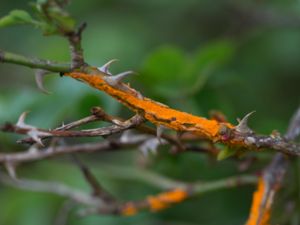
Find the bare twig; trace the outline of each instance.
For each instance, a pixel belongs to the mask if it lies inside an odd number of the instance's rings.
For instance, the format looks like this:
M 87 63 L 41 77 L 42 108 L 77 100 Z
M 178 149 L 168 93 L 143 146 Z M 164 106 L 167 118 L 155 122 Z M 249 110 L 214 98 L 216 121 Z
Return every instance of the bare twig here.
M 70 129 L 78 127 L 82 125 L 87 124 L 91 122 L 98 121 L 99 119 L 99 117 L 93 115 L 86 117 L 70 123 L 68 124 L 64 124 L 60 127 L 53 129 L 57 131 L 66 130 L 70 130 Z
M 71 65 L 66 63 L 60 63 L 48 60 L 33 58 L 9 52 L 1 50 L 0 51 L 0 62 L 10 63 L 24 66 L 32 68 L 44 69 L 45 70 L 55 72 L 66 72 L 71 71 Z
M 99 183 L 96 178 L 87 166 L 83 164 L 75 154 L 73 154 L 72 157 L 80 169 L 84 177 L 87 182 L 91 187 L 93 192 L 92 191 L 92 195 L 101 199 L 108 204 L 108 203 L 115 202 L 115 200 L 113 196 L 111 195 L 106 191 L 103 188 Z
M 45 159 L 46 158 L 56 157 L 61 155 L 75 153 L 92 153 L 100 151 L 114 150 L 122 148 L 128 148 L 136 145 L 142 142 L 142 140 L 137 140 L 129 141 L 124 143 L 120 141 L 115 141 L 111 142 L 106 140 L 98 143 L 94 143 L 80 144 L 68 146 L 61 146 L 55 147 L 51 146 L 40 150 L 31 150 L 23 152 L 17 153 L 0 153 L 0 163 L 12 162 L 16 163 L 27 162 Z
M 79 27 L 77 31 L 73 31 L 65 34 L 65 35 L 68 39 L 70 47 L 71 56 L 71 60 L 72 64 L 71 65 L 72 69 L 80 68 L 81 67 L 85 65 L 85 63 L 83 55 L 83 50 L 81 44 L 81 38 L 83 30 L 85 29 L 87 25 L 86 23 L 82 23 Z
M 0 182 L 20 189 L 38 192 L 52 193 L 61 196 L 74 200 L 75 202 L 87 205 L 93 206 L 97 206 L 101 204 L 101 201 L 90 196 L 81 191 L 69 187 L 63 184 L 55 182 L 38 181 L 34 180 L 22 179 L 23 180 L 17 179 L 12 179 L 6 175 L 4 173 L 0 172 Z

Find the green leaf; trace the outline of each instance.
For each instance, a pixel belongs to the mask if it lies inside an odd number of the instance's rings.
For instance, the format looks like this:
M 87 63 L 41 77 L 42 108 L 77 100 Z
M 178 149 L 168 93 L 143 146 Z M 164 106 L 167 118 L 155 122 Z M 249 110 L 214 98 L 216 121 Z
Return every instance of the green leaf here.
M 44 35 L 52 35 L 57 34 L 59 33 L 55 25 L 45 22 L 41 22 L 38 26 L 39 29 L 41 29 Z
M 148 76 L 148 78 L 151 78 L 151 81 L 167 82 L 171 82 L 177 79 L 181 76 L 185 69 L 186 60 L 183 52 L 178 48 L 171 46 L 163 46 L 152 53 L 145 61 L 143 70 Z
M 39 21 L 37 25 L 39 29 L 41 29 L 44 35 L 53 35 L 70 32 L 74 30 L 76 25 L 76 23 L 74 19 L 70 16 L 70 14 L 61 7 L 54 2 L 51 2 L 51 4 L 46 4 L 47 1 L 46 1 L 41 0 L 36 3 L 32 3 L 30 4 L 35 14 Z
M 25 24 L 34 24 L 38 23 L 31 17 L 29 13 L 23 10 L 12 10 L 8 15 L 1 18 L 0 21 L 0 28 L 3 27 L 12 26 L 10 25 Z
M 220 161 L 225 159 L 228 158 L 236 153 L 237 152 L 233 149 L 228 147 L 225 147 L 225 148 L 221 150 L 217 156 L 217 160 Z
M 212 65 L 217 66 L 219 66 L 231 59 L 234 53 L 234 49 L 235 49 L 233 44 L 231 41 L 223 40 L 221 41 L 214 42 L 206 45 L 198 50 L 195 56 L 195 69 L 194 67 L 195 72 L 200 71 L 207 68 L 207 67 Z

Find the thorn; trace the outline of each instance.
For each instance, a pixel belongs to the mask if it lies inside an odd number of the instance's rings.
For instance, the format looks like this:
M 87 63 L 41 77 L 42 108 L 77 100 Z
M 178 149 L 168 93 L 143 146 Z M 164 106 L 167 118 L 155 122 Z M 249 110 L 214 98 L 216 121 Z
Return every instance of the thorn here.
M 251 112 L 244 116 L 245 117 L 240 120 L 239 118 L 238 121 L 239 123 L 235 128 L 238 132 L 243 133 L 253 133 L 253 132 L 248 126 L 248 121 L 249 117 L 256 111 L 253 111 Z
M 25 124 L 25 120 L 27 115 L 28 115 L 29 111 L 26 111 L 24 112 L 20 115 L 16 124 L 16 126 L 20 127 L 29 126 Z
M 130 75 L 135 74 L 137 74 L 133 71 L 126 71 L 121 73 L 120 73 L 114 76 L 106 77 L 104 78 L 107 83 L 112 86 L 116 86 L 124 79 Z
M 16 124 L 16 126 L 24 129 L 28 129 L 29 130 L 25 133 L 29 136 L 37 143 L 42 146 L 44 146 L 44 144 L 42 142 L 40 137 L 38 136 L 45 136 L 49 135 L 49 133 L 41 131 L 39 131 L 36 127 L 26 124 L 25 121 L 26 117 L 28 113 L 28 111 L 26 111 L 21 114 Z
M 39 90 L 41 90 L 43 93 L 48 94 L 52 94 L 47 90 L 46 90 L 43 84 L 43 80 L 44 76 L 48 74 L 49 72 L 44 70 L 38 69 L 37 71 L 36 69 L 35 76 L 35 80 Z
M 117 59 L 113 59 L 109 61 L 102 66 L 97 68 L 100 70 L 100 71 L 110 75 L 113 75 L 109 72 L 109 68 L 111 64 L 117 61 L 120 61 Z
M 44 143 L 43 145 L 41 138 L 38 136 L 41 134 L 38 130 L 34 129 L 27 132 L 28 137 L 29 136 L 37 143 L 41 146 L 45 147 L 44 146 Z

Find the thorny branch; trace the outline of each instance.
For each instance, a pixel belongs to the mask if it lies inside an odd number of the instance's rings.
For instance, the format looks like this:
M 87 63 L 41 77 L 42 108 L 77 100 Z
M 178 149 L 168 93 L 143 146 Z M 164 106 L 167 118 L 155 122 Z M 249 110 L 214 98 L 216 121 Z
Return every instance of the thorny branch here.
M 254 176 L 247 175 L 210 182 L 188 183 L 176 181 L 157 175 L 143 173 L 140 179 L 146 179 L 160 187 L 168 190 L 140 201 L 125 202 L 117 201 L 103 189 L 89 168 L 76 158 L 75 159 L 87 182 L 93 190 L 92 194 L 85 193 L 58 183 L 20 179 L 16 177 L 15 166 L 20 163 L 48 158 L 66 154 L 83 152 L 90 153 L 97 151 L 114 150 L 138 145 L 150 138 L 147 135 L 140 139 L 132 139 L 125 142 L 120 140 L 111 141 L 107 140 L 97 143 L 78 144 L 71 146 L 51 146 L 38 150 L 34 145 L 27 151 L 19 153 L 0 153 L 0 160 L 10 171 L 11 178 L 0 171 L 0 182 L 21 189 L 51 193 L 59 195 L 85 206 L 82 216 L 93 213 L 102 213 L 128 215 L 133 215 L 143 209 L 149 209 L 153 211 L 157 211 L 196 195 L 214 190 L 256 183 L 258 179 Z M 259 188 L 262 187 L 263 194 L 254 199 L 259 203 L 253 203 L 255 218 L 250 216 L 248 225 L 257 224 L 264 225 L 263 221 L 268 221 L 270 217 L 264 217 L 264 215 L 270 216 L 270 211 L 275 194 L 282 182 L 288 163 L 283 153 L 300 156 L 300 145 L 292 142 L 300 133 L 300 107 L 293 119 L 285 136 L 275 135 L 256 135 L 247 125 L 248 115 L 236 126 L 231 129 L 224 128 L 219 130 L 220 141 L 224 143 L 258 150 L 262 148 L 269 148 L 281 152 L 276 154 L 270 164 L 264 171 L 259 181 Z M 25 123 L 25 115 L 21 116 L 17 124 L 6 123 L 0 130 L 4 131 L 27 135 L 31 137 L 21 140 L 22 143 L 36 143 L 43 145 L 42 140 L 51 137 L 76 137 L 105 136 L 124 131 L 130 128 L 134 127 L 143 133 L 155 135 L 155 130 L 143 124 L 145 118 L 138 114 L 126 122 L 120 118 L 110 116 L 97 109 L 90 116 L 51 130 L 37 128 Z M 74 70 L 81 71 L 85 70 L 88 66 L 84 59 L 81 43 L 81 35 L 87 24 L 83 23 L 76 29 L 66 31 L 60 26 L 60 34 L 68 39 L 71 56 L 71 63 L 61 63 L 28 57 L 0 50 L 0 62 L 11 63 L 43 70 L 42 73 L 49 71 L 56 72 L 63 74 Z M 81 125 L 101 120 L 114 124 L 107 127 L 85 130 L 70 130 Z M 193 150 L 193 148 L 182 144 L 179 138 L 175 138 L 170 135 L 157 132 L 160 136 L 171 144 L 182 150 Z M 126 85 L 120 83 L 121 79 L 130 73 L 126 72 L 118 75 L 114 81 L 110 76 L 111 85 L 117 83 L 126 89 Z M 217 150 L 213 148 L 208 149 L 196 148 L 216 155 Z M 109 62 L 104 68 L 104 72 L 108 73 Z M 46 4 L 44 8 L 45 14 L 49 17 Z M 58 1 L 52 1 L 62 9 L 63 5 L 58 4 Z M 138 92 L 134 92 L 140 98 L 144 98 Z M 129 177 L 133 174 L 129 173 L 125 176 Z
M 54 137 L 87 137 L 102 136 L 111 135 L 128 129 L 136 126 L 144 122 L 143 118 L 137 115 L 128 120 L 124 122 L 119 121 L 118 124 L 120 125 L 112 125 L 107 127 L 83 130 L 78 131 L 74 130 L 65 130 L 62 128 L 51 130 L 40 129 L 24 123 L 25 116 L 24 113 L 20 116 L 18 123 L 16 125 L 8 123 L 5 124 L 0 130 L 7 132 L 11 132 L 21 134 L 25 134 L 29 135 L 32 139 L 27 139 L 20 142 L 27 142 L 31 143 L 34 141 L 42 145 L 41 139 L 45 138 Z M 76 126 L 81 123 L 89 122 L 96 119 L 94 117 L 91 117 L 78 121 L 66 127 L 67 128 L 74 126 Z

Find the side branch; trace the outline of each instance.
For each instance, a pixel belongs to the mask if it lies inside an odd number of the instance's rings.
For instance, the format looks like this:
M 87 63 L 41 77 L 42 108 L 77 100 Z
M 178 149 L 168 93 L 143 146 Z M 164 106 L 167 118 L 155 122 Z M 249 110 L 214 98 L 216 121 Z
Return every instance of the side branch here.
M 16 163 L 26 162 L 40 160 L 47 158 L 59 156 L 67 154 L 76 153 L 93 153 L 99 151 L 116 150 L 122 148 L 126 148 L 134 146 L 140 143 L 140 140 L 136 141 L 130 141 L 125 143 L 118 141 L 108 142 L 110 141 L 104 141 L 97 143 L 92 143 L 80 144 L 68 146 L 48 147 L 44 149 L 38 150 L 34 150 L 30 151 L 30 150 L 18 153 L 0 153 L 0 163 L 5 163 L 9 162 Z
M 25 66 L 27 67 L 41 69 L 54 72 L 66 72 L 71 71 L 71 65 L 66 63 L 60 63 L 48 60 L 41 59 L 29 57 L 1 50 L 0 51 L 0 62 L 10 63 Z

